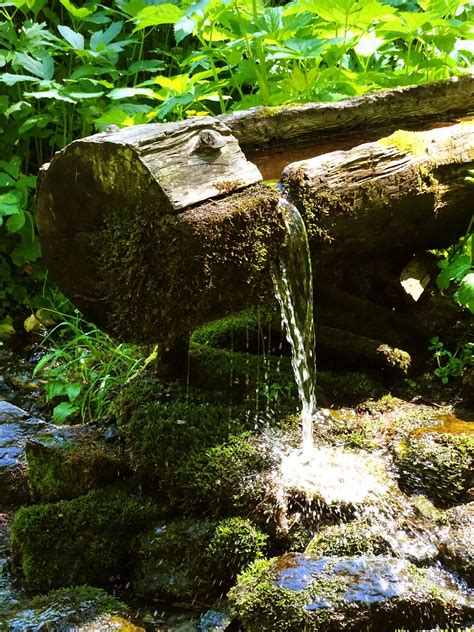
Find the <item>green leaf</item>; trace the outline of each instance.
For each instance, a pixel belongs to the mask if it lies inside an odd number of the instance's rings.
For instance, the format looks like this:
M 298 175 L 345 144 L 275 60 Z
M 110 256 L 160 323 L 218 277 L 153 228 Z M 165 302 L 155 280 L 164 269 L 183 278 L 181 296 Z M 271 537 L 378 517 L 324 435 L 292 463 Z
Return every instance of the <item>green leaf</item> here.
M 152 60 L 143 60 L 132 63 L 128 69 L 130 74 L 138 72 L 158 72 L 162 70 L 166 67 L 164 61 Z
M 474 272 L 471 272 L 462 279 L 458 289 L 453 296 L 454 300 L 460 305 L 470 310 L 470 312 L 474 314 Z
M 0 187 L 4 187 L 11 186 L 13 185 L 14 181 L 9 174 L 1 172 L 0 173 Z
M 0 81 L 4 83 L 9 86 L 11 86 L 24 81 L 32 81 L 37 82 L 39 81 L 38 77 L 29 75 L 21 75 L 9 73 L 2 73 L 0 76 Z
M 135 30 L 136 31 L 152 26 L 157 26 L 163 24 L 176 24 L 184 14 L 180 8 L 170 3 L 166 3 L 155 6 L 147 6 L 136 14 L 133 19 L 136 25 Z
M 54 77 L 54 63 L 52 58 L 46 51 L 41 51 L 36 56 L 37 58 L 32 57 L 25 53 L 17 53 L 15 59 L 26 71 L 35 75 L 41 79 L 50 80 Z
M 26 218 L 24 213 L 17 213 L 17 214 L 10 216 L 6 222 L 6 228 L 8 233 L 18 233 L 24 225 Z
M 0 339 L 5 338 L 11 335 L 15 334 L 15 330 L 13 326 L 12 327 L 12 322 L 10 318 L 6 318 L 5 320 L 1 321 L 0 322 Z
M 110 98 L 115 100 L 128 98 L 139 95 L 153 98 L 154 94 L 153 90 L 146 88 L 131 88 L 118 88 L 111 91 L 107 96 Z
M 60 0 L 61 3 L 74 18 L 83 19 L 91 15 L 95 12 L 97 5 L 96 3 L 86 3 L 86 6 L 78 8 L 69 0 Z
M 79 411 L 79 407 L 68 402 L 62 402 L 53 408 L 53 413 L 52 418 L 54 422 L 60 424 L 65 422 L 67 418 Z
M 18 192 L 14 191 L 11 191 L 0 195 L 0 218 L 13 215 L 21 212 L 21 205 Z
M 63 382 L 55 380 L 51 380 L 47 382 L 45 387 L 46 395 L 46 400 L 48 402 L 57 397 L 62 397 L 67 395 L 67 384 Z
M 21 160 L 19 156 L 14 156 L 8 161 L 0 160 L 0 167 L 11 176 L 16 179 L 19 177 L 21 165 Z
M 67 384 L 66 390 L 68 398 L 71 403 L 75 401 L 80 394 L 82 389 L 82 384 L 78 382 L 75 382 Z
M 74 31 L 68 26 L 61 25 L 58 26 L 58 30 L 66 41 L 70 44 L 73 49 L 78 50 L 84 50 L 84 36 L 81 34 Z
M 75 103 L 75 101 L 69 97 L 59 93 L 58 89 L 52 89 L 48 90 L 31 92 L 25 92 L 24 95 L 30 97 L 41 99 L 54 99 L 59 101 L 71 103 Z
M 122 30 L 123 22 L 119 21 L 111 24 L 107 30 L 103 31 L 96 31 L 91 37 L 90 42 L 90 46 L 92 50 L 96 51 L 107 46 Z
M 443 268 L 442 272 L 436 277 L 436 282 L 438 289 L 442 291 L 448 288 L 452 280 L 461 280 L 469 271 L 471 267 L 471 257 L 467 254 L 458 254 L 448 261 L 447 266 L 445 261 L 440 262 L 438 265 Z

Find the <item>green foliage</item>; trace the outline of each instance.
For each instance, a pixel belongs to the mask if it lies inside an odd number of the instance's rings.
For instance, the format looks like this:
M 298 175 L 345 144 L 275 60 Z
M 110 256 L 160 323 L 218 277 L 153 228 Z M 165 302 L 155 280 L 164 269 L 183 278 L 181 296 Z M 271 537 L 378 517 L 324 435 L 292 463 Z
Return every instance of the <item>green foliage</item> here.
M 473 232 L 474 220 L 473 216 L 465 233 L 455 245 L 441 253 L 443 258 L 438 262 L 438 266 L 441 270 L 436 279 L 437 286 L 442 291 L 447 290 L 453 281 L 459 285 L 453 295 L 454 301 L 474 314 L 474 237 Z
M 54 404 L 52 419 L 57 423 L 62 423 L 78 415 L 84 420 L 96 419 L 104 415 L 112 398 L 114 389 L 136 378 L 146 366 L 156 358 L 156 347 L 148 357 L 143 354 L 143 350 L 133 345 L 115 342 L 112 338 L 92 324 L 83 320 L 77 311 L 72 314 L 50 310 L 50 314 L 61 321 L 44 337 L 43 344 L 48 350 L 35 367 L 34 375 L 40 375 L 46 379 L 45 391 L 46 401 Z
M 116 0 L 106 5 L 91 1 L 79 6 L 70 0 L 14 0 L 0 4 L 0 47 L 0 279 L 0 336 L 13 332 L 7 317 L 13 306 L 33 301 L 42 273 L 38 264 L 40 251 L 33 223 L 31 191 L 38 168 L 68 142 L 114 124 L 122 127 L 152 121 L 174 120 L 195 114 L 211 114 L 258 105 L 277 105 L 314 100 L 333 101 L 377 89 L 436 80 L 467 71 L 474 60 L 472 41 L 473 7 L 469 0 L 386 2 L 378 0 L 340 0 L 330 3 L 294 0 L 285 4 L 263 0 L 204 0 L 156 3 Z M 460 301 L 466 301 L 464 286 L 459 295 Z
M 150 502 L 132 496 L 117 488 L 107 488 L 68 501 L 24 507 L 15 514 L 11 531 L 11 545 L 15 565 L 23 584 L 28 590 L 43 591 L 53 588 L 82 584 L 107 585 L 115 578 L 126 575 L 130 565 L 131 538 L 147 529 L 157 514 L 157 510 Z
M 474 342 L 463 342 L 459 343 L 454 353 L 445 348 L 444 344 L 437 336 L 430 339 L 429 351 L 432 351 L 433 357 L 436 361 L 438 366 L 433 372 L 440 379 L 443 384 L 447 384 L 451 378 L 461 376 L 466 368 L 474 366 Z

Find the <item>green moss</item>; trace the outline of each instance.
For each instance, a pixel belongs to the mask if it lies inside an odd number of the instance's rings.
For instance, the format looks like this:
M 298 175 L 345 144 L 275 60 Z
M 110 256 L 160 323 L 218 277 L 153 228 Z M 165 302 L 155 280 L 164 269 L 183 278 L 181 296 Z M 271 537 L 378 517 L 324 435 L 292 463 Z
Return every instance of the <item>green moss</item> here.
M 160 215 L 156 209 L 130 208 L 120 209 L 108 214 L 103 229 L 98 238 L 96 248 L 100 254 L 98 277 L 101 281 L 99 290 L 107 303 L 108 327 L 120 337 L 142 342 L 163 341 L 187 335 L 201 324 L 259 302 L 271 293 L 270 262 L 286 236 L 278 207 L 279 192 L 263 185 L 257 185 L 224 198 L 218 206 L 210 202 L 177 215 Z
M 189 488 L 187 463 L 193 456 L 221 443 L 234 433 L 242 432 L 242 425 L 232 409 L 221 405 L 205 404 L 182 401 L 171 401 L 167 403 L 157 402 L 146 404 L 134 411 L 129 419 L 119 421 L 119 429 L 131 467 L 138 473 L 145 476 L 150 486 L 174 503 Z M 183 511 L 187 511 L 194 504 L 194 499 L 188 495 L 189 506 L 183 505 Z
M 137 553 L 137 562 L 132 584 L 135 591 L 139 596 L 159 601 L 170 599 L 188 602 L 198 599 L 203 600 L 214 599 L 225 594 L 239 572 L 257 558 L 261 556 L 267 540 L 266 536 L 247 520 L 233 518 L 217 524 L 206 520 L 185 520 L 160 524 L 153 532 L 140 537 Z
M 250 521 L 240 518 L 231 518 L 221 521 L 217 526 L 206 550 L 207 558 L 215 576 L 219 577 L 222 582 L 222 589 L 227 591 L 234 582 L 238 574 L 256 559 L 263 557 L 267 544 L 268 536 L 255 527 Z
M 258 397 L 261 403 L 268 401 L 273 404 L 278 404 L 280 409 L 294 409 L 298 401 L 297 391 L 289 357 L 280 357 L 268 355 L 255 356 L 251 354 L 213 348 L 194 343 L 190 348 L 191 378 L 196 386 L 211 388 L 224 393 L 228 402 L 231 396 L 233 401 L 241 401 Z
M 380 534 L 374 533 L 366 519 L 358 519 L 347 523 L 329 526 L 317 533 L 306 549 L 308 553 L 324 556 L 330 555 L 343 556 L 347 555 L 374 554 L 379 554 L 387 551 L 387 543 L 381 538 Z
M 401 488 L 409 493 L 422 494 L 428 497 L 438 506 L 445 507 L 455 505 L 461 501 L 469 488 L 473 486 L 472 472 L 474 453 L 474 437 L 466 435 L 434 434 L 425 434 L 419 437 L 409 436 L 405 442 L 398 445 L 395 453 Z
M 108 447 L 97 441 L 48 443 L 41 441 L 29 441 L 25 447 L 25 451 L 28 467 L 28 483 L 33 500 L 41 502 L 48 502 L 76 497 L 112 483 L 119 475 L 125 471 L 118 456 L 112 448 Z
M 139 596 L 157 601 L 169 599 L 191 602 L 197 598 L 206 599 L 212 587 L 212 581 L 204 564 L 206 548 L 211 540 L 215 524 L 209 521 L 185 520 L 159 524 L 152 532 L 140 536 L 136 552 L 136 563 L 132 581 L 133 590 Z
M 15 567 L 25 588 L 34 591 L 42 591 L 57 587 L 84 584 L 109 585 L 115 578 L 126 576 L 130 565 L 129 555 L 132 537 L 146 530 L 157 513 L 157 509 L 150 502 L 134 496 L 114 487 L 101 490 L 68 501 L 24 507 L 15 514 L 11 530 L 11 545 Z
M 441 572 L 432 570 L 428 572 L 396 558 L 384 557 L 327 557 L 287 554 L 272 560 L 258 560 L 239 576 L 237 584 L 228 595 L 235 612 L 247 632 L 282 630 L 290 632 L 328 632 L 370 630 L 393 630 L 407 622 L 418 630 L 427 627 L 434 621 L 443 624 L 468 620 L 469 614 L 464 600 L 458 600 Z
M 426 154 L 426 144 L 423 133 L 403 130 L 398 130 L 390 136 L 380 139 L 377 143 L 385 147 L 395 147 L 400 151 L 407 154 L 418 157 L 422 156 Z
M 189 493 L 207 512 L 213 515 L 225 515 L 251 512 L 262 500 L 266 493 L 266 488 L 258 474 L 270 467 L 273 462 L 271 453 L 249 433 L 236 436 L 230 436 L 229 440 L 194 455 L 185 463 L 183 469 L 187 482 Z

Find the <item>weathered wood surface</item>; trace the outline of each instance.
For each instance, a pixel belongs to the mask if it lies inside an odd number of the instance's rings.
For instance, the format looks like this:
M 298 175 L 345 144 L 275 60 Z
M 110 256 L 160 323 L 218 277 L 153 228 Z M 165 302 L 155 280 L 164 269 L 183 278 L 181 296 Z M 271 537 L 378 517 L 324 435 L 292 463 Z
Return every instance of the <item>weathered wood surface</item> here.
M 333 152 L 311 159 L 291 164 L 283 172 L 281 180 L 287 196 L 304 214 L 311 244 L 318 259 L 343 257 L 384 255 L 395 252 L 406 253 L 448 244 L 465 229 L 472 213 L 472 185 L 465 180 L 467 169 L 474 167 L 474 121 L 423 132 L 397 132 L 391 136 L 375 142 L 361 145 L 348 151 Z
M 466 75 L 435 83 L 417 86 L 411 86 L 366 94 L 362 96 L 333 103 L 311 103 L 297 106 L 266 108 L 260 107 L 217 117 L 230 128 L 244 150 L 303 141 L 320 137 L 344 134 L 359 130 L 386 130 L 427 121 L 443 121 L 451 117 L 462 116 L 474 110 L 474 76 Z

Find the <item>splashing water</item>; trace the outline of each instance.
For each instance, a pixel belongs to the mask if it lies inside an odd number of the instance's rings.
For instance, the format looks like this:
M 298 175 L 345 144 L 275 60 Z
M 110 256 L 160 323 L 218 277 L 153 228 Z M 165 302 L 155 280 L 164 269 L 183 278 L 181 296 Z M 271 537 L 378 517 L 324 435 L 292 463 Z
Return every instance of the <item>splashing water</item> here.
M 305 454 L 311 453 L 313 449 L 313 419 L 316 414 L 315 380 L 316 376 L 315 359 L 315 340 L 313 316 L 313 294 L 311 262 L 307 234 L 302 216 L 294 205 L 282 197 L 279 202 L 288 235 L 288 240 L 278 262 L 273 269 L 272 274 L 276 297 L 279 302 L 286 334 L 292 349 L 292 364 L 302 408 L 301 412 L 303 431 L 302 449 Z

